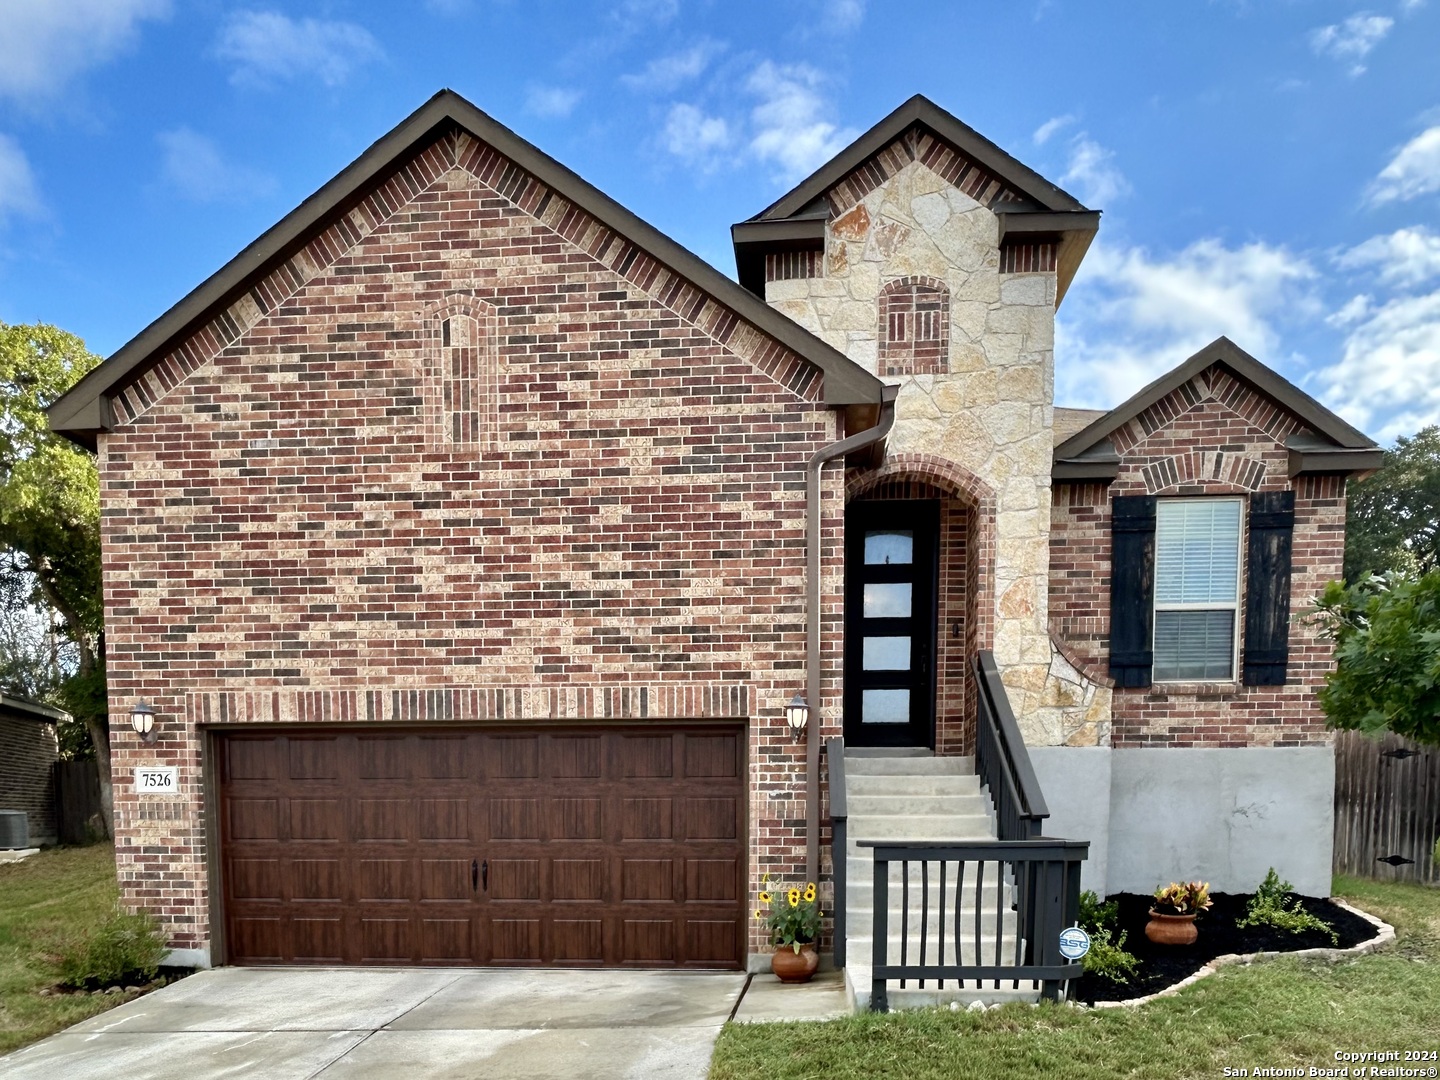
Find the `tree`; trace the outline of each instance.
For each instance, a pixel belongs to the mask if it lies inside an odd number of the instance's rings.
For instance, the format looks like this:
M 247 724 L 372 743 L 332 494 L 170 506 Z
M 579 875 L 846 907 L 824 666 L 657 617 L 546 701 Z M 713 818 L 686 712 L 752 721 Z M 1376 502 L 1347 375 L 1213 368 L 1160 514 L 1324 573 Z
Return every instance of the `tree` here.
M 0 325 L 0 553 L 0 574 L 8 577 L 10 588 L 29 586 L 29 603 L 46 618 L 53 633 L 73 647 L 73 663 L 46 696 L 86 726 L 98 762 L 106 829 L 113 834 L 108 722 L 103 657 L 103 617 L 100 568 L 98 476 L 94 456 L 48 429 L 44 410 L 100 361 L 76 336 L 49 325 Z
M 1318 695 L 1331 727 L 1376 735 L 1387 730 L 1422 743 L 1440 746 L 1440 569 L 1415 579 L 1396 573 L 1370 577 L 1355 584 L 1330 583 L 1317 604 L 1318 620 L 1335 643 L 1335 667 Z
M 1357 583 L 1370 574 L 1396 570 L 1421 575 L 1440 568 L 1440 426 L 1431 425 L 1410 438 L 1399 437 L 1395 447 L 1384 452 L 1383 466 L 1372 476 L 1353 485 L 1349 491 L 1344 575 L 1346 582 Z

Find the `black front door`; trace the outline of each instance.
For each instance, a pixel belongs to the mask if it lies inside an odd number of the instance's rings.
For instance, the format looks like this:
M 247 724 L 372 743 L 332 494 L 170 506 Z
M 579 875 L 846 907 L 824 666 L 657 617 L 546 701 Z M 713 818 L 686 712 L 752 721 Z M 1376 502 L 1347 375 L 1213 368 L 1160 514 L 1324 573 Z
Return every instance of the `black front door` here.
M 844 740 L 849 746 L 933 747 L 936 609 L 939 503 L 933 500 L 852 502 L 846 513 L 846 624 Z

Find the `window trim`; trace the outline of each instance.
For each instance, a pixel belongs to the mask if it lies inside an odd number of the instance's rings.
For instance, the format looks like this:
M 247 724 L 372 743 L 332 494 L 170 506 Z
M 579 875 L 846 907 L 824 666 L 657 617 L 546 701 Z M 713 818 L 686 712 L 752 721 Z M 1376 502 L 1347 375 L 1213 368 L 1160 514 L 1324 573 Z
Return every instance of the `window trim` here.
M 1238 495 L 1219 495 L 1215 496 L 1195 496 L 1159 497 L 1156 501 L 1155 530 L 1155 568 L 1152 573 L 1152 623 L 1151 628 L 1152 684 L 1167 685 L 1206 683 L 1211 684 L 1238 684 L 1240 680 L 1240 653 L 1241 621 L 1244 604 L 1246 537 L 1248 529 L 1248 499 Z M 1240 507 L 1236 540 L 1237 550 L 1234 600 L 1229 605 L 1213 602 L 1191 603 L 1162 603 L 1159 599 L 1159 563 L 1160 505 L 1168 503 L 1216 503 L 1223 501 L 1234 502 Z M 1229 677 L 1175 678 L 1159 678 L 1155 676 L 1155 636 L 1158 629 L 1158 613 L 1162 611 L 1228 611 L 1233 611 L 1232 629 L 1231 671 Z

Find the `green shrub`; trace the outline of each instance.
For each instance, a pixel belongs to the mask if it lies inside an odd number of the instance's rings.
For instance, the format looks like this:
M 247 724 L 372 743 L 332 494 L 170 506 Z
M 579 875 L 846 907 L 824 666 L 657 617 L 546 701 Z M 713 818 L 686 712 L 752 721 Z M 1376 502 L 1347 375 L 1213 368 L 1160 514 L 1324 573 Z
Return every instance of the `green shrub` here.
M 97 928 L 88 938 L 62 955 L 60 968 L 63 984 L 76 988 L 96 989 L 120 984 L 147 982 L 154 978 L 168 950 L 157 919 L 143 910 L 132 914 L 117 909 L 114 914 Z
M 1078 924 L 1092 936 L 1099 931 L 1114 928 L 1118 920 L 1118 902 L 1112 901 L 1103 903 L 1093 890 L 1086 890 L 1080 894 Z
M 1117 940 L 1112 941 L 1110 928 L 1101 927 L 1091 931 L 1091 948 L 1082 959 L 1082 965 L 1086 974 L 1095 975 L 1119 984 L 1127 984 L 1140 965 L 1139 959 L 1124 949 L 1127 938 L 1126 932 L 1121 931 Z M 1114 903 L 1105 906 L 1115 907 Z
M 1266 925 L 1294 934 L 1315 930 L 1327 934 L 1334 944 L 1338 944 L 1339 936 L 1327 922 L 1304 910 L 1298 896 L 1286 902 L 1293 890 L 1292 883 L 1279 879 L 1276 870 L 1272 867 L 1248 904 L 1246 917 L 1235 924 L 1241 928 Z

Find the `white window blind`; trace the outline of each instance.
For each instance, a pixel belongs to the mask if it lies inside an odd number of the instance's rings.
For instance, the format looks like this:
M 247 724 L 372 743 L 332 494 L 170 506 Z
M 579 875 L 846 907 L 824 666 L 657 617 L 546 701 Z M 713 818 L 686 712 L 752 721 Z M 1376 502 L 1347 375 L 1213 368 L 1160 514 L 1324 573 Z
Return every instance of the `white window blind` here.
M 1239 599 L 1241 500 L 1226 498 L 1162 499 L 1157 504 L 1156 535 L 1154 661 L 1152 676 L 1155 681 L 1226 680 L 1234 678 L 1236 630 Z

